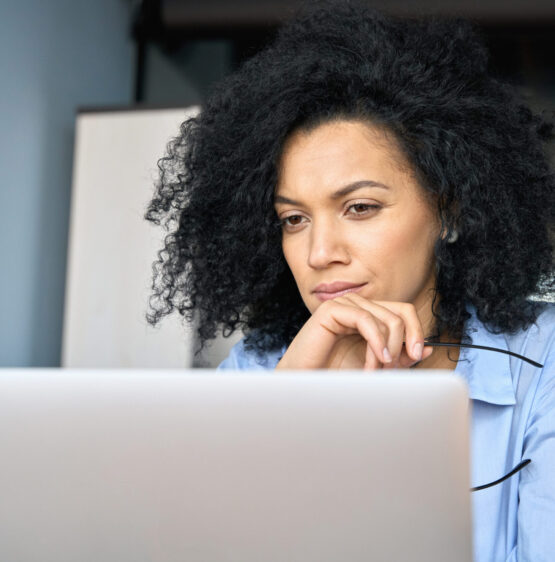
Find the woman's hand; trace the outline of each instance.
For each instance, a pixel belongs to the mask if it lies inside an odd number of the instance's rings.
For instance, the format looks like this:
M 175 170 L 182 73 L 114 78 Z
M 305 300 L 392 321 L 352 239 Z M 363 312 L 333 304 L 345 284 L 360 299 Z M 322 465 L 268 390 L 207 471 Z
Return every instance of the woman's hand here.
M 424 348 L 424 335 L 422 325 L 412 304 L 400 302 L 370 301 L 355 293 L 348 294 L 322 303 L 305 324 L 291 343 L 275 369 L 357 369 L 406 368 L 430 356 L 433 351 L 431 347 Z

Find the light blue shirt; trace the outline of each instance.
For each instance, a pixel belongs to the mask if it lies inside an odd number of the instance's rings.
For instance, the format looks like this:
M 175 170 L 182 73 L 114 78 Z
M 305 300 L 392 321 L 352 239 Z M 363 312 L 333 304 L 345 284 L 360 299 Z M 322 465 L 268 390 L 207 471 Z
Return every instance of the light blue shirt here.
M 490 333 L 476 317 L 474 309 L 468 308 L 471 315 L 466 328 L 474 344 L 494 347 L 512 351 L 543 364 L 542 369 L 505 354 L 462 347 L 455 372 L 467 381 L 472 405 L 471 438 L 471 477 L 472 487 L 492 482 L 506 474 L 524 459 L 531 458 L 531 463 L 515 475 L 498 485 L 473 493 L 473 534 L 475 562 L 551 562 L 555 561 L 555 305 L 549 304 L 531 327 L 512 335 Z M 219 369 L 274 369 L 286 348 L 262 356 L 246 351 L 242 340 L 232 348 L 228 358 L 221 363 Z

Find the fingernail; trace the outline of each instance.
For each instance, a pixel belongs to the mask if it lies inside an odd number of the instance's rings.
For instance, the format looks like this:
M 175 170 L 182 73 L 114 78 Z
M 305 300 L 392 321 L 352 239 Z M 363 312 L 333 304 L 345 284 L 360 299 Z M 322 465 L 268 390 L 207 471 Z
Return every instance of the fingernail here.
M 422 358 L 423 351 L 423 347 L 422 343 L 418 342 L 413 347 L 413 355 L 417 360 L 421 360 Z
M 385 362 L 388 363 L 392 362 L 392 357 L 387 347 L 384 347 L 382 354 Z

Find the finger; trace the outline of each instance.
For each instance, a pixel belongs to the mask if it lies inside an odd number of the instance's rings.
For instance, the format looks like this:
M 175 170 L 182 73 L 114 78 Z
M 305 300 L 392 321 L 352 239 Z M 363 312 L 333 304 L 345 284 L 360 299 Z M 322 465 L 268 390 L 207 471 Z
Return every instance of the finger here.
M 339 339 L 344 336 L 358 333 L 356 327 L 351 327 L 339 324 L 332 325 L 323 321 L 326 317 L 331 315 L 331 309 L 340 306 L 330 301 L 326 301 L 321 305 L 303 326 L 295 336 L 278 364 L 277 369 L 318 369 L 326 366 L 331 352 Z
M 392 336 L 392 330 L 388 324 L 395 324 L 395 315 L 387 309 L 373 304 L 365 299 L 356 299 L 349 298 L 351 294 L 347 294 L 332 300 L 335 302 L 353 308 L 361 308 L 371 313 L 374 317 L 377 323 L 378 328 L 384 336 L 386 342 L 386 346 L 390 356 L 392 357 L 392 361 L 386 365 L 393 367 L 398 359 L 403 342 L 402 335 L 398 339 L 398 343 Z M 386 318 L 389 322 L 384 322 L 382 318 Z M 402 321 L 398 316 L 397 318 L 401 323 Z M 377 309 L 377 315 L 373 312 Z
M 422 325 L 415 308 L 413 304 L 409 303 L 381 301 L 377 301 L 374 303 L 384 307 L 399 315 L 403 319 L 405 327 L 405 353 L 415 361 L 419 361 L 423 359 L 424 343 L 424 333 Z
M 364 370 L 373 370 L 380 369 L 385 367 L 389 368 L 394 366 L 397 350 L 394 343 L 392 344 L 390 337 L 390 331 L 386 323 L 382 322 L 378 322 L 378 327 L 386 339 L 387 344 L 387 348 L 392 359 L 391 363 L 382 363 L 379 359 L 369 343 L 366 344 Z M 372 313 L 372 308 L 365 299 L 361 299 L 357 300 L 349 298 L 350 294 L 347 294 L 332 300 L 335 302 L 353 308 L 362 308 Z M 383 310 L 382 316 L 389 315 L 393 316 L 393 313 L 382 307 L 377 307 Z M 398 346 L 402 347 L 402 340 Z
M 389 364 L 384 366 L 384 368 L 395 368 L 400 366 L 400 360 L 405 340 L 405 332 L 406 330 L 404 318 L 385 307 L 363 298 L 355 293 L 351 293 L 341 297 L 356 306 L 363 308 L 375 316 L 383 325 L 383 332 L 386 336 L 387 340 L 387 346 L 391 354 L 393 361 Z
M 383 367 L 383 363 L 380 362 L 373 351 L 371 346 L 367 343 L 366 350 L 366 354 L 365 359 L 364 370 L 375 370 Z
M 379 321 L 368 311 L 362 308 L 343 304 L 332 299 L 324 304 L 331 303 L 321 312 L 323 305 L 319 307 L 315 314 L 319 313 L 321 326 L 333 333 L 340 335 L 351 334 L 355 330 L 365 339 L 378 359 L 384 364 L 388 364 L 392 362 L 391 354 L 387 346 L 387 340 L 379 325 Z

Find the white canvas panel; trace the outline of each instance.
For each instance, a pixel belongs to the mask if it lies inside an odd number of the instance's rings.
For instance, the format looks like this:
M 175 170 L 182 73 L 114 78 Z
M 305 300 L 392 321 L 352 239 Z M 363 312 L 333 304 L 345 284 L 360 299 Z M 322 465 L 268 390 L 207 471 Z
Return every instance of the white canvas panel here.
M 184 326 L 178 313 L 167 317 L 155 329 L 147 324 L 145 314 L 152 278 L 152 265 L 165 232 L 143 218 L 157 178 L 157 160 L 164 155 L 167 141 L 178 134 L 180 122 L 199 109 L 191 108 L 83 112 L 77 116 L 63 340 L 62 367 L 187 367 L 192 365 L 192 332 Z

